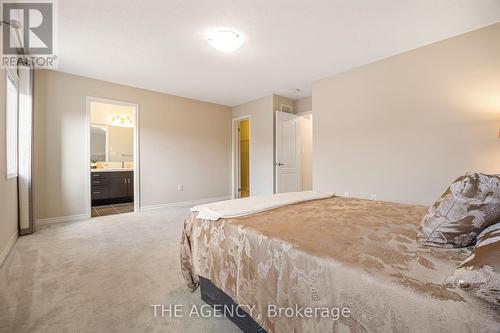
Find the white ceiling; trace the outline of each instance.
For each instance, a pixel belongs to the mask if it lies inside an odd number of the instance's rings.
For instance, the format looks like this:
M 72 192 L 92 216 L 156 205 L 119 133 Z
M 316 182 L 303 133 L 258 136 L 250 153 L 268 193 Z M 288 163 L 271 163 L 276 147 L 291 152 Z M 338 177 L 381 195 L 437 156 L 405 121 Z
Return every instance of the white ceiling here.
M 65 72 L 232 106 L 266 95 L 277 93 L 294 99 L 310 95 L 312 82 L 323 77 L 500 21 L 500 0 L 292 0 L 151 0 L 147 1 L 129 0 L 59 0 L 59 7 L 59 70 Z M 225 54 L 212 48 L 206 41 L 206 35 L 218 27 L 235 28 L 246 36 L 247 42 L 235 53 Z M 297 95 L 291 91 L 296 87 L 305 90 Z

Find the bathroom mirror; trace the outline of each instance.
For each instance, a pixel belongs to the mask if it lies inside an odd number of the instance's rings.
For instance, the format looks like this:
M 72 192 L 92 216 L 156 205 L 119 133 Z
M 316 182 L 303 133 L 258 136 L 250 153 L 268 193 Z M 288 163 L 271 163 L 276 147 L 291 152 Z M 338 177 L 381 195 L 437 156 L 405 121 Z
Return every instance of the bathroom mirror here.
M 128 127 L 110 126 L 91 124 L 91 160 L 97 162 L 133 162 L 133 128 Z

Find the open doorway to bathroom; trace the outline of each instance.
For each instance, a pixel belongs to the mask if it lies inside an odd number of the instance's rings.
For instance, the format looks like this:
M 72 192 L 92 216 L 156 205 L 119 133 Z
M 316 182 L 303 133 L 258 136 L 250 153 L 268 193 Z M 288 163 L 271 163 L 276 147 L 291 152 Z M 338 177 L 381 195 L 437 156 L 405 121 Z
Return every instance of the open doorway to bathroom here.
M 87 206 L 89 215 L 93 218 L 101 216 L 130 213 L 138 210 L 139 195 L 138 190 L 138 105 L 130 103 L 87 97 L 88 148 L 86 153 L 89 166 L 87 170 L 88 186 Z
M 233 119 L 233 147 L 234 161 L 233 168 L 234 176 L 233 197 L 236 198 L 250 197 L 250 121 L 250 117 L 244 117 L 242 118 Z

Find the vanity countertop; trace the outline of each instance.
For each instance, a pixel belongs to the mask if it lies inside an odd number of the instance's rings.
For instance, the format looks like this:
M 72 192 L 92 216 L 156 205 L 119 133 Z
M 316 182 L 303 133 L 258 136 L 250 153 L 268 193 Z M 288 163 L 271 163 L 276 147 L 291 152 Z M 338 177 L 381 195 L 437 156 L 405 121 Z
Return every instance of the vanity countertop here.
M 132 168 L 100 168 L 96 169 L 91 169 L 91 172 L 117 172 L 130 171 L 134 171 L 134 169 Z

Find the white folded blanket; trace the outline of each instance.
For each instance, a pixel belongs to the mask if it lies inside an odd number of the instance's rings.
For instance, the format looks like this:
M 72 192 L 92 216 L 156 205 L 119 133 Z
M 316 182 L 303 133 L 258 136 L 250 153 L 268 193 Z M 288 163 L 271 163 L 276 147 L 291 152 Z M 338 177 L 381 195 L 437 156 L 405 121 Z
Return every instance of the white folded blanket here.
M 205 204 L 195 206 L 190 209 L 191 212 L 198 212 L 197 218 L 212 220 L 217 220 L 221 218 L 227 218 L 240 217 L 289 205 L 313 200 L 329 198 L 335 195 L 334 193 L 329 193 L 321 194 L 310 191 L 305 191 L 303 192 L 292 192 L 269 195 L 255 196 L 240 199 L 228 200 Z

